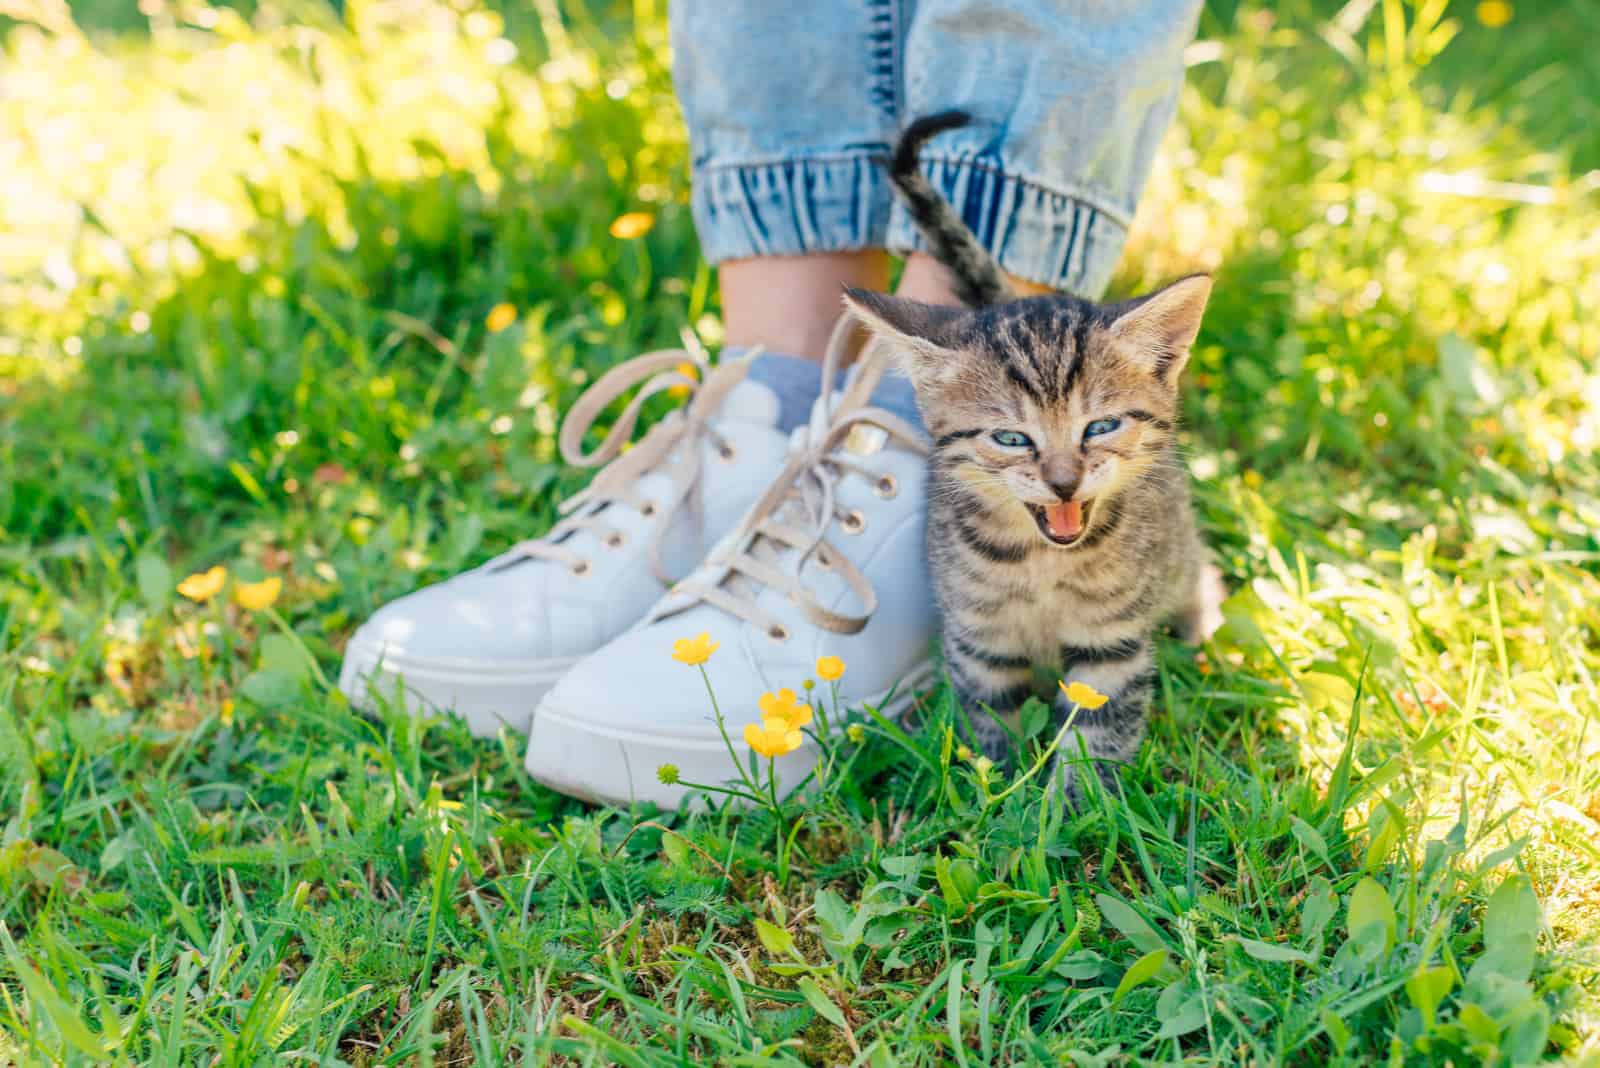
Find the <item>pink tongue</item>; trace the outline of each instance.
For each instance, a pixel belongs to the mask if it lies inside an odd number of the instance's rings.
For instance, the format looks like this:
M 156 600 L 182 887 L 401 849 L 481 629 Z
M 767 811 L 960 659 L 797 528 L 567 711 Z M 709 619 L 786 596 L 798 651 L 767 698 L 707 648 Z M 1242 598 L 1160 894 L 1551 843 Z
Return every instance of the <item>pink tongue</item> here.
M 1076 537 L 1082 531 L 1082 503 L 1078 500 L 1046 506 L 1045 511 L 1047 527 L 1051 535 L 1061 539 Z

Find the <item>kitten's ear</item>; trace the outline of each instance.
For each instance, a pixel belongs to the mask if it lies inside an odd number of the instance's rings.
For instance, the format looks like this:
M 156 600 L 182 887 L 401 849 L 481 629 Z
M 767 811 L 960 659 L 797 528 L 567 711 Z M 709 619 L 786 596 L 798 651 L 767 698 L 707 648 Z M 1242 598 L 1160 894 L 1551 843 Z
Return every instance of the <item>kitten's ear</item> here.
M 948 345 L 950 326 L 968 313 L 962 309 L 935 305 L 861 289 L 845 287 L 845 303 L 863 322 L 873 334 L 889 343 L 897 364 L 915 386 L 936 385 L 955 369 L 956 361 Z
M 1187 361 L 1190 348 L 1196 338 L 1206 304 L 1212 288 L 1212 280 L 1209 275 L 1195 274 L 1181 279 L 1135 302 L 1111 324 L 1110 333 L 1148 362 L 1157 376 L 1167 381 L 1175 381 Z

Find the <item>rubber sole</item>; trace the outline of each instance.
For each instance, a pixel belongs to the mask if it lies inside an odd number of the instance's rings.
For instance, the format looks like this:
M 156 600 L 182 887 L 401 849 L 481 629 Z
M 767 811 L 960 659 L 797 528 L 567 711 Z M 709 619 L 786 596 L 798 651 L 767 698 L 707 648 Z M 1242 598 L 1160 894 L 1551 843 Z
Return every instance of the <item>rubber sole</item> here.
M 595 719 L 591 710 L 544 706 L 536 711 L 525 762 L 531 778 L 559 792 L 590 802 L 625 807 L 636 802 L 650 802 L 673 809 L 694 791 L 681 783 L 661 783 L 657 770 L 664 765 L 675 766 L 680 780 L 707 785 L 721 785 L 740 776 L 722 736 L 714 733 L 685 734 L 609 728 Z M 895 687 L 879 695 L 849 702 L 850 706 L 870 705 L 890 719 L 899 719 L 934 681 L 936 668 L 931 659 L 912 668 Z M 815 763 L 819 748 L 809 735 L 800 749 L 776 761 L 780 792 L 802 781 Z M 742 760 L 749 753 L 734 724 L 728 725 L 734 753 Z
M 576 657 L 495 665 L 466 661 L 411 657 L 375 645 L 353 640 L 346 650 L 338 685 L 355 707 L 370 711 L 376 702 L 403 702 L 405 706 L 453 714 L 465 720 L 474 737 L 495 737 L 502 727 L 527 734 L 536 708 L 556 682 L 580 659 Z

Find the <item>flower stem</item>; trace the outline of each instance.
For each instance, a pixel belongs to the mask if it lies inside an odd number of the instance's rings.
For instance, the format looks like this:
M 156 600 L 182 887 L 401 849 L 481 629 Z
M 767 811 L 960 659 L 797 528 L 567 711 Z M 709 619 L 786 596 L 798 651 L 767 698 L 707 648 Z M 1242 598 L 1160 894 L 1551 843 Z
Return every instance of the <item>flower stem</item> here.
M 1013 793 L 1034 776 L 1053 755 L 1070 729 L 1081 707 L 1074 703 L 1073 713 L 1069 715 L 1053 740 L 1040 754 L 1031 767 L 1004 790 L 987 798 L 985 807 L 991 807 Z
M 748 790 L 698 783 L 683 779 L 679 779 L 676 784 L 688 789 L 723 794 L 741 799 L 754 804 L 766 805 L 766 800 L 758 794 L 752 794 Z
M 697 665 L 712 705 L 718 730 L 732 761 L 741 779 L 749 789 L 754 799 L 758 799 L 761 792 L 758 783 L 752 780 L 744 765 L 740 760 L 728 734 L 725 722 L 704 666 Z

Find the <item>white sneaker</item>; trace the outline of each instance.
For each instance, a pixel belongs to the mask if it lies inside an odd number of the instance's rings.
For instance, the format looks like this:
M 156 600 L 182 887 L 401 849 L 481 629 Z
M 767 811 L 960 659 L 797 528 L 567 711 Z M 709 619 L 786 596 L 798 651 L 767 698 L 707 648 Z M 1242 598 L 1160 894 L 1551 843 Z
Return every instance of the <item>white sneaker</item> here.
M 562 427 L 560 445 L 566 461 L 586 466 L 608 464 L 584 491 L 562 503 L 563 518 L 542 538 L 527 541 L 477 568 L 384 605 L 354 634 L 347 647 L 339 685 L 355 705 L 367 706 L 374 695 L 390 699 L 403 687 L 406 699 L 465 717 L 474 735 L 491 736 L 503 725 L 523 732 L 544 693 L 575 663 L 640 620 L 676 577 L 689 573 L 715 541 L 727 533 L 783 466 L 788 438 L 776 428 L 778 399 L 768 387 L 745 379 L 749 357 L 709 367 L 700 352 L 669 350 L 639 357 L 606 373 L 579 399 Z M 652 395 L 666 389 L 693 390 L 692 400 L 654 425 L 631 449 L 625 448 L 642 405 Z M 582 455 L 583 436 L 606 406 L 639 383 L 644 383 L 599 448 Z M 701 382 L 683 373 L 684 362 L 696 363 Z
M 739 760 L 748 756 L 743 727 L 758 720 L 760 695 L 786 687 L 798 691 L 821 655 L 841 656 L 848 669 L 839 685 L 841 706 L 870 705 L 897 716 L 935 676 L 931 652 L 937 621 L 926 572 L 924 538 L 926 438 L 917 428 L 865 403 L 882 371 L 881 358 L 868 357 L 841 393 L 819 399 L 809 426 L 797 429 L 787 462 L 769 490 L 696 572 L 675 587 L 641 623 L 583 660 L 552 689 L 536 711 L 525 764 L 534 778 L 574 797 L 615 804 L 646 800 L 673 807 L 689 792 L 682 784 L 659 782 L 658 767 L 673 764 L 682 780 L 717 786 L 739 777 L 696 669 L 672 660 L 673 640 L 706 632 L 721 645 L 705 666 Z M 777 760 L 781 789 L 793 789 L 814 766 L 818 748 L 808 735 L 802 748 Z M 824 381 L 830 381 L 848 329 L 840 328 L 825 365 Z

